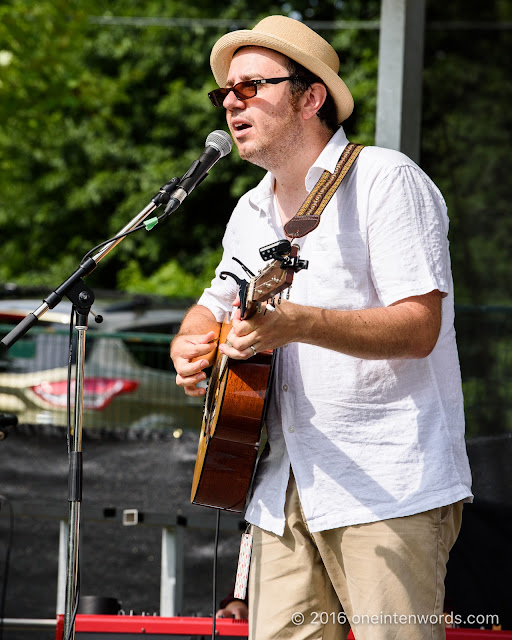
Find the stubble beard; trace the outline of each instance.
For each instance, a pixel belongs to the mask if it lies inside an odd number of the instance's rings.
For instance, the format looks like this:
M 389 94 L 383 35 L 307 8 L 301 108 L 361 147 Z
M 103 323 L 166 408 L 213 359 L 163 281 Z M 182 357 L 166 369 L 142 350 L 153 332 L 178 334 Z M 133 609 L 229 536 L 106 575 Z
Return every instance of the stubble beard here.
M 302 129 L 299 125 L 297 117 L 297 112 L 291 104 L 285 120 L 276 132 L 274 137 L 267 137 L 262 141 L 244 149 L 244 148 L 237 147 L 241 158 L 274 174 L 299 153 L 304 153 L 304 138 Z

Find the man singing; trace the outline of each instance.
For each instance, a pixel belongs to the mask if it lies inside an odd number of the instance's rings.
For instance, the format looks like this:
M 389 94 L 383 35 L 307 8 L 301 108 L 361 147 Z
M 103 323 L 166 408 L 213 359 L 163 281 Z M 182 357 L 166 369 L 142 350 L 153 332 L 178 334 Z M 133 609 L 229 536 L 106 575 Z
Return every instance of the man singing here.
M 275 377 L 266 419 L 268 444 L 261 459 L 245 517 L 252 525 L 254 539 L 249 588 L 249 627 L 252 640 L 282 638 L 330 640 L 347 636 L 349 621 L 358 640 L 438 640 L 444 637 L 442 618 L 446 564 L 460 527 L 463 501 L 472 500 L 470 471 L 465 449 L 463 403 L 454 328 L 453 291 L 447 236 L 448 222 L 444 200 L 435 185 L 415 163 L 399 152 L 366 146 L 326 206 L 317 229 L 294 241 L 310 267 L 296 274 L 289 298 L 270 311 L 243 320 L 236 310 L 228 340 L 218 350 L 233 359 L 247 359 L 262 350 L 276 350 Z M 241 260 L 255 273 L 264 266 L 258 248 L 286 237 L 286 229 L 325 170 L 333 172 L 348 141 L 340 124 L 353 112 L 353 98 L 338 73 L 340 60 L 331 45 L 304 24 L 283 16 L 268 16 L 252 29 L 228 33 L 214 45 L 210 65 L 220 88 L 209 94 L 214 106 L 225 108 L 228 127 L 242 158 L 268 171 L 260 183 L 241 198 L 228 223 L 223 242 L 224 254 L 211 285 L 187 314 L 171 348 L 178 384 L 191 396 L 203 395 L 202 382 L 219 325 L 238 297 L 236 282 L 219 278 L 220 271 L 237 271 L 233 256 Z

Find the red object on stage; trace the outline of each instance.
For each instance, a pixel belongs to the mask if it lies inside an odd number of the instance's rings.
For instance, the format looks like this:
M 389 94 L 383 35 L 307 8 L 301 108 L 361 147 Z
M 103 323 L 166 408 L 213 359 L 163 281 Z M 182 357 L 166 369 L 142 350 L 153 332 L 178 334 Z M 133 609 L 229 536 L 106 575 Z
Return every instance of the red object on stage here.
M 79 640 L 81 633 L 124 634 L 155 636 L 167 634 L 179 636 L 211 636 L 212 630 L 212 618 L 197 617 L 170 617 L 119 615 L 95 615 L 77 614 L 75 625 L 75 633 L 77 640 Z M 223 637 L 248 637 L 248 622 L 244 620 L 224 619 L 216 619 L 216 636 Z M 60 614 L 57 619 L 57 625 L 56 640 L 62 640 L 64 629 L 64 617 Z
M 212 619 L 201 617 L 170 617 L 146 616 L 114 615 L 90 615 L 80 614 L 76 616 L 75 629 L 76 639 L 80 639 L 81 634 L 124 634 L 123 638 L 133 635 L 158 636 L 164 635 L 181 636 L 211 636 L 212 630 Z M 446 633 L 447 640 L 512 640 L 512 631 L 499 631 L 457 628 L 447 628 Z M 216 619 L 216 636 L 229 638 L 248 637 L 248 624 L 247 620 L 222 619 Z M 64 624 L 64 616 L 58 615 L 57 620 L 56 640 L 63 640 Z M 354 640 L 351 630 L 347 640 Z M 100 640 L 102 636 L 95 636 Z
M 512 631 L 499 631 L 464 628 L 446 628 L 446 640 L 512 640 Z M 352 630 L 348 634 L 347 640 L 354 640 L 354 636 Z
M 454 628 L 448 628 L 446 631 L 447 640 L 508 640 L 512 639 L 512 631 L 503 630 L 499 631 L 474 629 Z

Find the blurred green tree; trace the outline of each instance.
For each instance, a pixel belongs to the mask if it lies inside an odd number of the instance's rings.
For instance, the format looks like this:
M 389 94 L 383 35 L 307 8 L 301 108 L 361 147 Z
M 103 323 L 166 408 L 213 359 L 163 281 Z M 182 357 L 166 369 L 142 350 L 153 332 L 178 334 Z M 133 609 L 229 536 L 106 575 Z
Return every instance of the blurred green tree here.
M 308 21 L 334 45 L 341 59 L 341 73 L 355 97 L 356 109 L 344 126 L 350 139 L 367 144 L 374 142 L 379 32 L 374 28 L 327 28 L 332 21 L 378 21 L 381 0 L 261 0 L 257 5 L 247 0 L 229 0 L 221 8 L 206 0 L 189 3 L 179 0 L 113 0 L 106 5 L 99 0 L 5 0 L 0 7 L 0 228 L 2 243 L 0 281 L 54 287 L 74 271 L 83 255 L 96 244 L 112 236 L 137 214 L 169 178 L 182 175 L 201 150 L 210 131 L 225 127 L 223 111 L 211 108 L 206 93 L 215 86 L 208 63 L 210 49 L 223 32 L 250 27 L 265 15 L 280 13 Z M 442 190 L 449 208 L 451 250 L 457 303 L 485 305 L 510 304 L 510 238 L 512 234 L 510 163 L 511 100 L 510 67 L 512 4 L 507 0 L 474 3 L 427 1 L 423 111 L 422 165 Z M 262 170 L 241 161 L 235 151 L 213 168 L 212 174 L 165 224 L 130 236 L 118 246 L 89 278 L 90 285 L 177 297 L 196 297 L 209 281 L 220 254 L 220 243 L 226 222 L 238 197 L 262 177 Z M 486 325 L 481 313 L 458 316 L 459 341 L 468 415 L 469 434 L 492 433 L 510 428 L 509 394 L 510 346 L 502 316 L 491 315 Z
M 210 130 L 225 127 L 224 114 L 210 106 L 206 93 L 216 86 L 208 65 L 209 52 L 217 38 L 231 28 L 247 28 L 269 13 L 284 13 L 309 20 L 357 19 L 378 18 L 379 1 L 343 3 L 333 0 L 320 3 L 311 0 L 283 3 L 264 0 L 256 6 L 246 0 L 234 0 L 220 9 L 205 1 L 190 4 L 181 0 L 140 2 L 116 0 L 106 5 L 98 0 L 73 0 L 9 0 L 0 7 L 0 126 L 0 228 L 3 240 L 0 280 L 54 286 L 75 269 L 84 253 L 122 228 L 171 177 L 182 175 L 199 153 Z M 198 293 L 209 279 L 227 219 L 237 198 L 262 175 L 261 169 L 242 163 L 235 152 L 213 168 L 212 175 L 164 226 L 126 238 L 91 277 L 91 283 L 172 295 Z M 352 30 L 326 32 L 339 51 L 345 76 L 360 104 L 351 122 L 351 132 L 365 143 L 373 142 L 378 32 Z
M 312 23 L 337 20 L 379 20 L 380 0 L 294 0 L 290 2 L 233 0 L 220 8 L 202 0 L 192 4 L 177 0 L 115 0 L 111 2 L 68 0 L 6 0 L 0 8 L 0 225 L 2 236 L 1 281 L 56 285 L 74 269 L 85 252 L 123 227 L 172 176 L 181 176 L 202 149 L 209 131 L 225 127 L 223 111 L 212 109 L 205 94 L 215 86 L 208 64 L 209 51 L 218 37 L 230 29 L 246 28 L 268 13 L 283 13 Z M 509 302 L 510 186 L 508 171 L 510 164 L 510 29 L 495 27 L 510 24 L 511 3 L 501 0 L 475 5 L 430 0 L 427 5 L 422 164 L 442 190 L 450 208 L 453 265 L 458 302 Z M 240 161 L 236 151 L 213 168 L 212 175 L 162 227 L 126 238 L 91 277 L 92 284 L 173 295 L 181 290 L 198 294 L 210 277 L 209 268 L 218 254 L 223 230 L 236 199 L 262 175 L 261 170 Z M 340 54 L 342 74 L 353 93 L 357 107 L 345 127 L 350 138 L 371 145 L 374 139 L 378 56 L 378 31 L 374 29 L 320 29 Z M 476 29 L 446 25 L 461 20 L 482 25 Z
M 440 0 L 431 0 L 427 5 L 427 27 L 425 41 L 425 63 L 423 105 L 422 165 L 439 186 L 447 201 L 450 217 L 451 251 L 457 302 L 477 304 L 511 304 L 511 285 L 510 256 L 512 231 L 511 200 L 512 183 L 509 178 L 512 162 L 511 136 L 512 124 L 510 69 L 512 62 L 512 3 L 500 0 L 483 3 L 447 3 Z

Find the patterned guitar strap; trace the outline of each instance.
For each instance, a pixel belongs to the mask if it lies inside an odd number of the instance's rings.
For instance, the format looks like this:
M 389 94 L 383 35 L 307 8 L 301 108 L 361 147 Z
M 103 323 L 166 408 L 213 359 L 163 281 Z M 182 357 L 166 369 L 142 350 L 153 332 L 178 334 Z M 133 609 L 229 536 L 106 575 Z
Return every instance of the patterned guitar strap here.
M 297 238 L 302 237 L 314 230 L 319 225 L 321 214 L 356 160 L 364 145 L 360 145 L 353 143 L 349 143 L 344 150 L 341 155 L 333 173 L 325 170 L 295 216 L 285 225 L 284 229 L 287 235 L 292 238 Z

